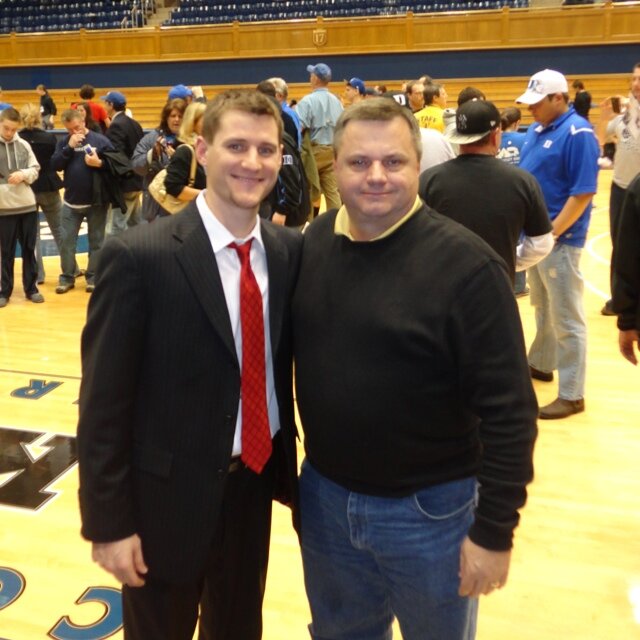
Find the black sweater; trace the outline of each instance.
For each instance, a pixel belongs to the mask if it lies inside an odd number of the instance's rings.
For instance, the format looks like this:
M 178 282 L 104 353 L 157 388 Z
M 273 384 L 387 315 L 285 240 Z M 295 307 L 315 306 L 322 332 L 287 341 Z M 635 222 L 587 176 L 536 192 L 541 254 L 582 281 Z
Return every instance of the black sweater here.
M 350 490 L 381 496 L 404 496 L 428 486 L 476 475 L 481 485 L 476 520 L 469 534 L 476 543 L 491 549 L 509 549 L 518 519 L 517 509 L 526 501 L 526 485 L 532 478 L 532 451 L 536 433 L 537 404 L 529 376 L 520 319 L 503 262 L 484 242 L 463 227 L 424 207 L 389 237 L 373 242 L 356 242 L 334 234 L 335 211 L 319 217 L 306 232 L 302 264 L 293 304 L 297 399 L 304 430 L 307 457 L 319 472 Z
M 612 298 L 614 311 L 619 314 L 617 323 L 619 329 L 624 330 L 635 329 L 640 330 L 640 175 L 629 184 L 622 210 L 613 256 L 613 273 Z

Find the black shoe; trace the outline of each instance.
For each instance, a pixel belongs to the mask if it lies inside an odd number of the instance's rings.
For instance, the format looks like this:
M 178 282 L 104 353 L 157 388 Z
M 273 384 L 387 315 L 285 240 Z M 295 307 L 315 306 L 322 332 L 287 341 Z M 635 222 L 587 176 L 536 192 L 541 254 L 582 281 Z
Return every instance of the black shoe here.
M 91 283 L 88 283 L 86 286 L 86 292 L 88 293 L 92 293 L 95 289 L 95 284 Z
M 62 294 L 66 293 L 75 287 L 76 286 L 72 283 L 66 283 L 62 284 L 62 283 L 56 287 L 55 292 L 58 294 Z
M 526 288 L 520 291 L 516 292 L 515 293 L 515 297 L 518 298 L 520 298 L 529 295 L 530 291 L 531 290 L 527 287 L 524 287 Z
M 558 397 L 554 401 L 547 405 L 539 409 L 539 417 L 542 419 L 560 419 L 585 411 L 585 406 L 584 399 L 572 400 L 563 399 Z
M 544 372 L 534 368 L 534 367 L 530 366 L 530 374 L 533 379 L 535 379 L 546 382 L 550 382 L 553 381 L 554 376 L 553 372 Z
M 612 301 L 608 300 L 602 308 L 600 312 L 602 316 L 616 316 L 617 314 L 613 311 L 612 306 Z

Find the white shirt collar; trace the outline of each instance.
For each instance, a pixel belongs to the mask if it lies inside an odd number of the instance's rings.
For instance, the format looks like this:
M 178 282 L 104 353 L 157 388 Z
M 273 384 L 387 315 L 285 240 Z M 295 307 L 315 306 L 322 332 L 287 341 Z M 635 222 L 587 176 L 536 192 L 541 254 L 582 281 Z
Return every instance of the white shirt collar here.
M 196 203 L 200 215 L 211 243 L 214 253 L 217 253 L 233 242 L 242 244 L 252 238 L 256 238 L 251 248 L 259 246 L 264 253 L 264 245 L 261 234 L 260 217 L 256 213 L 256 223 L 250 233 L 245 238 L 236 238 L 220 221 L 213 213 L 206 202 L 204 189 L 196 198 Z

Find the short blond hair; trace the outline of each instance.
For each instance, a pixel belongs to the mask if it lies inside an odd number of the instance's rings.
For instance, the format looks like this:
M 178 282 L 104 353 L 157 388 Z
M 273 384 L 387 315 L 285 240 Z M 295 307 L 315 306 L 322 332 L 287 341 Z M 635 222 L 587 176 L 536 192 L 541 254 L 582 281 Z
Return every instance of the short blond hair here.
M 27 103 L 20 109 L 20 114 L 24 127 L 28 129 L 42 128 L 42 120 L 40 112 L 40 108 L 32 103 Z

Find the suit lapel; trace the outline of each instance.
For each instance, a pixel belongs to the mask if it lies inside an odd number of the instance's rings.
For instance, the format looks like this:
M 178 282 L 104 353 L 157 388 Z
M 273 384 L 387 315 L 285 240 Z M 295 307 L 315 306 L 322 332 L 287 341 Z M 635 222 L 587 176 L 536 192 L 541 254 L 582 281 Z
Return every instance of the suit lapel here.
M 213 249 L 195 204 L 191 204 L 183 214 L 179 214 L 174 233 L 174 237 L 178 243 L 175 255 L 189 283 L 200 302 L 209 320 L 227 348 L 237 361 L 237 355 L 223 288 Z
M 281 335 L 284 310 L 286 302 L 287 276 L 288 263 L 286 245 L 278 238 L 273 226 L 261 222 L 261 230 L 266 252 L 269 281 L 269 315 L 272 352 L 275 358 Z

